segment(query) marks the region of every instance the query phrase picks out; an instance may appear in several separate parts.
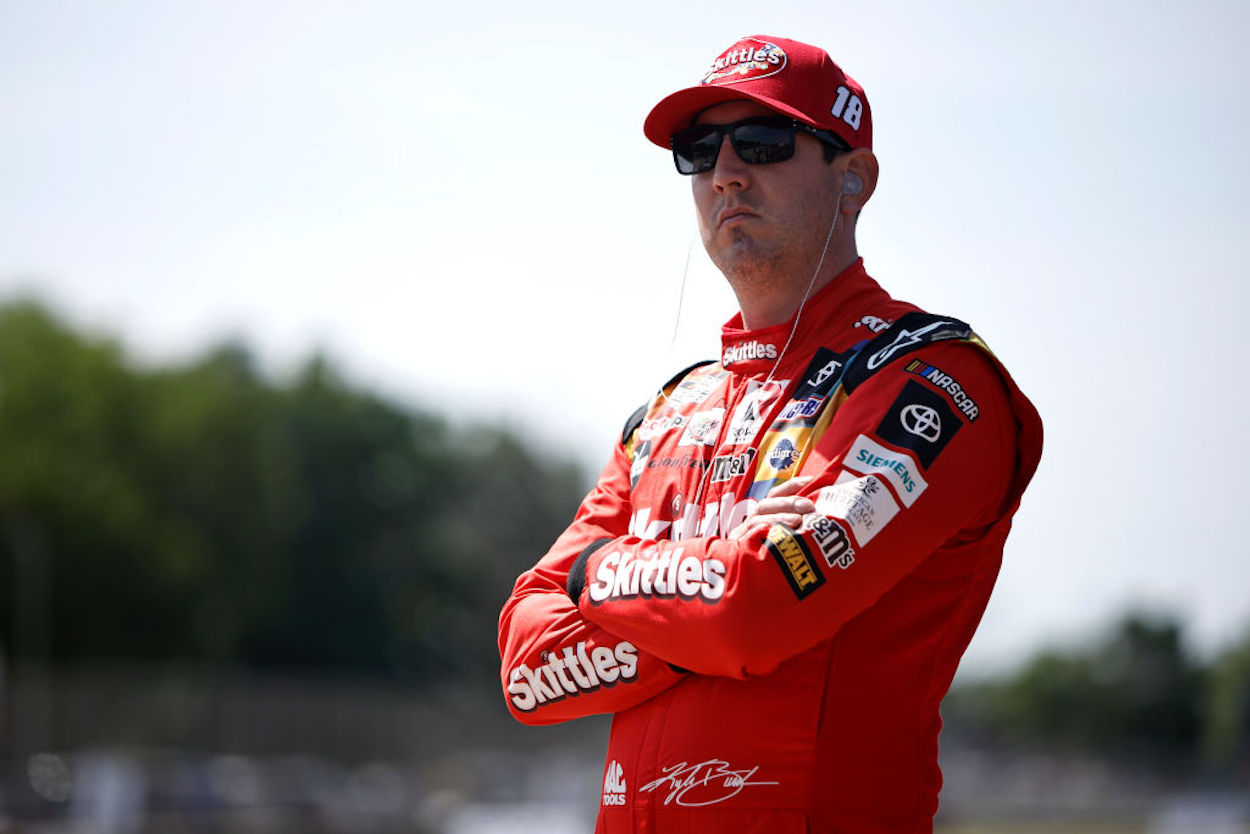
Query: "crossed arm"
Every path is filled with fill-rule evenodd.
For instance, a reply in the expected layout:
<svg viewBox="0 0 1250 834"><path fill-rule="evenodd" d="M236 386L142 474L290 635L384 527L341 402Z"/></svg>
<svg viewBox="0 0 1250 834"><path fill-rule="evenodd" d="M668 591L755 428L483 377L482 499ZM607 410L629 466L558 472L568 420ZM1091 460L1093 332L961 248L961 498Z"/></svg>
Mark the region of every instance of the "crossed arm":
<svg viewBox="0 0 1250 834"><path fill-rule="evenodd" d="M540 724L631 708L680 682L688 672L736 677L766 674L783 660L829 637L848 619L863 610L947 539L1000 514L1013 459L1010 412L1002 389L980 389L981 417L961 430L935 464L924 471L925 496L905 499L893 483L900 517L880 529L868 544L858 543L853 567L829 563L829 583L799 597L786 578L778 545L795 553L818 554L819 539L809 520L823 518L822 497L829 490L845 495L848 481L883 492L890 473L857 470L847 456L870 436L904 384L899 375L882 374L870 381L840 411L801 475L783 483L750 509L747 518L722 536L670 541L647 540L627 534L631 512L629 459L619 447L571 525L537 566L521 576L499 619L502 678L510 709L522 722ZM703 599L650 584L656 576L677 578L676 561L712 580ZM944 368L966 379L985 375L978 356L968 349L934 349ZM646 578L645 590L605 586L604 578L631 562ZM568 595L570 571L581 572L576 601ZM818 555L812 560L819 571L825 568Z"/></svg>

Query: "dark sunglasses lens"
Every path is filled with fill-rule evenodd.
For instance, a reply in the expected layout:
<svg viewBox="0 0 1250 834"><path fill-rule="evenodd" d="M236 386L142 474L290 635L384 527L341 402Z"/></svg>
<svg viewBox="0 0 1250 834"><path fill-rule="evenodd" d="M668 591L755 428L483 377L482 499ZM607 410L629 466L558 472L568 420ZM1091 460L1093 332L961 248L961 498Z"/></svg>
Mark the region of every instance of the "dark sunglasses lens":
<svg viewBox="0 0 1250 834"><path fill-rule="evenodd" d="M671 143L675 162L679 173L688 175L709 170L715 165L721 141L720 134L713 128L701 126L677 132L672 136Z"/></svg>
<svg viewBox="0 0 1250 834"><path fill-rule="evenodd" d="M766 164L785 161L792 157L795 149L795 128L754 124L737 125L731 135L733 145L736 152L743 161L752 164Z"/></svg>
<svg viewBox="0 0 1250 834"><path fill-rule="evenodd" d="M720 150L723 134L729 133L735 153L747 164L765 164L785 161L793 156L795 148L795 128L789 123L779 124L771 119L769 122L745 121L727 127L697 126L674 133L670 141L676 166L680 173L688 175L709 171L714 167Z"/></svg>

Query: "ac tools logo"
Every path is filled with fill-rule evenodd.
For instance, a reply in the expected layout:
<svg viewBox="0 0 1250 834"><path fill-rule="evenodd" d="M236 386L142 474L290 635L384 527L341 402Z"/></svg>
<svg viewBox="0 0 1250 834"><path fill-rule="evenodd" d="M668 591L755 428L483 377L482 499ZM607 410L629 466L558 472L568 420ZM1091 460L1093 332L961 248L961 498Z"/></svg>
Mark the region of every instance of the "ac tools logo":
<svg viewBox="0 0 1250 834"><path fill-rule="evenodd" d="M602 802L603 806L619 806L626 804L626 796L627 786L622 766L615 760L611 760L607 767L604 780Z"/></svg>

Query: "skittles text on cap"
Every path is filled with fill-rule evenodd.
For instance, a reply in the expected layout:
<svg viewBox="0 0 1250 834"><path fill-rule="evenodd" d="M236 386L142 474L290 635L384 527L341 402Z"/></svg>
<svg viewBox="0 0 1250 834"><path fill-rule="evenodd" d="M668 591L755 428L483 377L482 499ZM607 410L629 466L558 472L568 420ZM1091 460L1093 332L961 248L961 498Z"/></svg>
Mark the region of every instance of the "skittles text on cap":
<svg viewBox="0 0 1250 834"><path fill-rule="evenodd" d="M862 86L845 74L823 49L785 38L756 35L742 38L715 59L698 85L680 90L664 98L651 111L644 123L644 133L651 142L667 149L673 132L690 126L697 113L711 106L733 100L749 99L815 127L831 131L845 140L852 149L872 147L872 129L870 108Z"/></svg>

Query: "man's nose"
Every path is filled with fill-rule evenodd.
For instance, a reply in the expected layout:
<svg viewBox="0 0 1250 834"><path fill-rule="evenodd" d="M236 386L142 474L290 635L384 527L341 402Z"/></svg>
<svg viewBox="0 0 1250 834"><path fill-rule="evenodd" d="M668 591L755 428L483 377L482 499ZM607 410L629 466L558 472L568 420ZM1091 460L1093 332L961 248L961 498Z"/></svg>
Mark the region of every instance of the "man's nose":
<svg viewBox="0 0 1250 834"><path fill-rule="evenodd" d="M749 166L743 162L734 149L730 137L726 135L721 137L721 145L712 174L714 188L719 191L734 188L746 188L749 182Z"/></svg>

